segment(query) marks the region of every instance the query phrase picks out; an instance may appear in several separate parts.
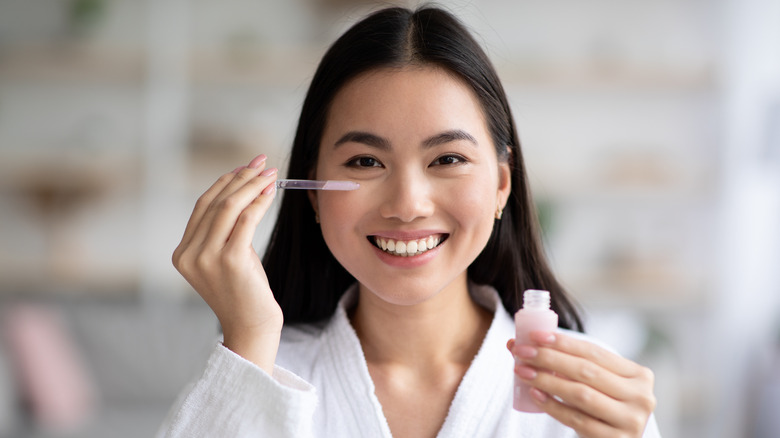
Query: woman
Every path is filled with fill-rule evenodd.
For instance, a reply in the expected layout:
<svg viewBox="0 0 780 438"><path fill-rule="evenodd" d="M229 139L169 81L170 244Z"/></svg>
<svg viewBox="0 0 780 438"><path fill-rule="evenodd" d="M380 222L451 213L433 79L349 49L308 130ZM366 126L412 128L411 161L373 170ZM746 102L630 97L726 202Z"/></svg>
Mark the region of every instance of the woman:
<svg viewBox="0 0 780 438"><path fill-rule="evenodd" d="M211 357L205 373L170 416L166 436L551 436L659 436L652 415L654 404L651 372L590 342L584 335L577 312L546 264L539 241L519 144L507 99L492 65L465 28L451 15L434 7L412 11L393 7L373 14L349 29L326 53L313 79L301 112L288 172L290 178L357 181L357 191L286 192L272 238L261 264L251 245L254 232L275 196L276 168L266 168L265 155L223 176L199 199L173 258L175 266L211 307L221 323L224 338ZM562 328L554 333L535 333L537 345L514 346L512 313L521 306L523 289L549 289ZM533 385L536 403L549 415L520 413L511 409L513 375Z"/></svg>

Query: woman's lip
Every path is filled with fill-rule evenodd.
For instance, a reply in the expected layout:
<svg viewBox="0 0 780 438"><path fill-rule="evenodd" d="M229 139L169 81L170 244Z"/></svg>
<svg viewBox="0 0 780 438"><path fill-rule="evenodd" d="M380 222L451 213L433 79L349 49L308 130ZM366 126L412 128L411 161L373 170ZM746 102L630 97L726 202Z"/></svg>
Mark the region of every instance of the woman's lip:
<svg viewBox="0 0 780 438"><path fill-rule="evenodd" d="M435 259L439 252L444 242L440 245L423 253L411 256L399 256L390 254L375 246L371 246L381 261L390 266L397 268L402 268L409 269L423 266Z"/></svg>
<svg viewBox="0 0 780 438"><path fill-rule="evenodd" d="M373 233L368 235L369 238L378 237L388 239L404 241L417 240L429 237L430 236L438 236L443 237L448 235L449 233L439 230L417 230L413 231L385 231Z"/></svg>

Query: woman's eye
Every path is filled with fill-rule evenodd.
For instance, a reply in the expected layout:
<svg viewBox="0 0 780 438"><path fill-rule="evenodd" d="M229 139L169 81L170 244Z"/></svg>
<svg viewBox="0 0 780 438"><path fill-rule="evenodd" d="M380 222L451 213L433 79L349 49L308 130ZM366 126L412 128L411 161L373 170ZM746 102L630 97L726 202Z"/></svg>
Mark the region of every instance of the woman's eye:
<svg viewBox="0 0 780 438"><path fill-rule="evenodd" d="M462 163L466 161L463 157L456 155L444 155L435 159L430 165L453 165Z"/></svg>
<svg viewBox="0 0 780 438"><path fill-rule="evenodd" d="M346 164L350 167L364 168L371 167L381 167L381 163L376 159L372 157L368 156L363 156L359 157L356 157L350 160Z"/></svg>

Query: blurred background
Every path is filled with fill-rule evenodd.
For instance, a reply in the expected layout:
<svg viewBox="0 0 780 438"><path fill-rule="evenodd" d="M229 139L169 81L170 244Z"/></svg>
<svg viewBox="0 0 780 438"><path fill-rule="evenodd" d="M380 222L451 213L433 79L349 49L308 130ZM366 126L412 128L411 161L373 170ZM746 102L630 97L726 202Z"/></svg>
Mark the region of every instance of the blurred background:
<svg viewBox="0 0 780 438"><path fill-rule="evenodd" d="M270 164L284 169L302 99L320 56L336 37L365 13L387 4L414 6L419 2L376 2L356 0L0 0L0 437L151 437L185 384L200 374L217 336L216 318L172 268L170 260L197 197L222 173L266 152ZM665 437L780 437L780 105L780 0L461 0L441 3L473 28L498 69L511 100L553 265L586 313L587 330L656 372L657 420ZM257 230L256 247L261 252L271 227L268 220Z"/></svg>

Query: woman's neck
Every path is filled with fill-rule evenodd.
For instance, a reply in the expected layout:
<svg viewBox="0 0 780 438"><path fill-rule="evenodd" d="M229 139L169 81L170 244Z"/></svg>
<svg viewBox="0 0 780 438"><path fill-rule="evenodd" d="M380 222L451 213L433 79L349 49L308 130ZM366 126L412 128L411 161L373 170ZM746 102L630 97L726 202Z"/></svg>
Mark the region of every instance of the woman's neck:
<svg viewBox="0 0 780 438"><path fill-rule="evenodd" d="M448 364L460 364L468 366L478 351L492 320L492 315L472 300L468 292L467 282L464 275L463 281L457 281L422 303L411 305L396 305L387 302L360 286L358 304L351 316L351 322L360 340L368 364L408 367L422 371L435 371L436 367Z"/></svg>

